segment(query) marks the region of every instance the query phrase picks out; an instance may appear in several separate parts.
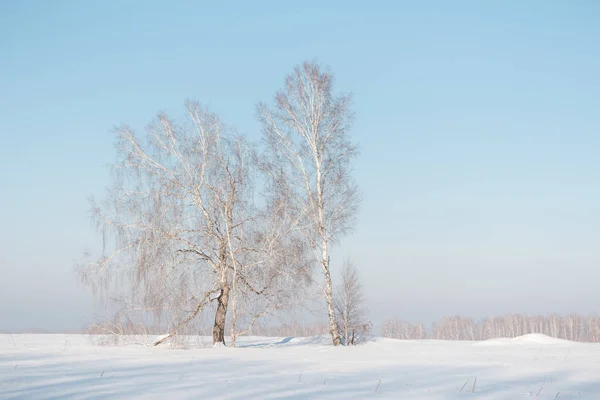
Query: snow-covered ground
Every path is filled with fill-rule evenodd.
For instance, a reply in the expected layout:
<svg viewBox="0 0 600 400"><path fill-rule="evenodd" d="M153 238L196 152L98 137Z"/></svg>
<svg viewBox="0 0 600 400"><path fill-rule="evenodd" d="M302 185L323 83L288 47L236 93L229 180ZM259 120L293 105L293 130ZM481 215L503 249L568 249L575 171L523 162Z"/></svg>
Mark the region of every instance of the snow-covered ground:
<svg viewBox="0 0 600 400"><path fill-rule="evenodd" d="M483 342L406 341L378 339L357 347L333 348L326 337L304 338L242 338L238 348L196 348L181 350L130 345L114 347L99 346L92 343L87 335L40 335L0 335L0 398L5 399L116 399L120 398L159 399L403 399L600 399L600 345L567 342L538 335Z"/></svg>

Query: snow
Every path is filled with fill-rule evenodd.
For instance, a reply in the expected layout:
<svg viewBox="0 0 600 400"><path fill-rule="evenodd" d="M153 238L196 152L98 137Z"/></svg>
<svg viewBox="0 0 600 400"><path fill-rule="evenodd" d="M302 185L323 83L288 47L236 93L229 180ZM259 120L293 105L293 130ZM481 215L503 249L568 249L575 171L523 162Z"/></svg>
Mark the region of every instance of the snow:
<svg viewBox="0 0 600 400"><path fill-rule="evenodd" d="M327 337L299 338L267 338L261 337L239 338L238 348L222 347L213 348L209 338L189 339L194 348L180 349L135 345L99 346L86 335L37 335L0 335L0 399L131 399L212 399L417 399L596 399L600 398L600 345L569 342L540 335L529 335L514 339L497 339L484 342L402 341L378 338L360 346L334 349Z"/></svg>
<svg viewBox="0 0 600 400"><path fill-rule="evenodd" d="M566 340L551 337L541 334L529 334L514 338L507 338L493 339L479 342L479 344L484 345L494 345L498 344L502 345L509 344L523 344L527 345L536 344L547 345L566 344L573 343Z"/></svg>

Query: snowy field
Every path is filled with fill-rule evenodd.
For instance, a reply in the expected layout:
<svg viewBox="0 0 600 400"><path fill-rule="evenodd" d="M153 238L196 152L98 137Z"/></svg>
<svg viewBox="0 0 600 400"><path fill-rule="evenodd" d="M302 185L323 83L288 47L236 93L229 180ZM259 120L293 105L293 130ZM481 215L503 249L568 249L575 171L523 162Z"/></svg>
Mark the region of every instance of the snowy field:
<svg viewBox="0 0 600 400"><path fill-rule="evenodd" d="M0 335L0 399L259 399L515 399L600 399L600 345L567 342L538 335L530 335L519 338L482 342L404 341L377 339L359 347L337 348L330 346L328 338L242 338L238 348L215 348L202 346L202 341L194 342L196 348L186 349L153 348L136 345L110 347L94 345L87 335Z"/></svg>

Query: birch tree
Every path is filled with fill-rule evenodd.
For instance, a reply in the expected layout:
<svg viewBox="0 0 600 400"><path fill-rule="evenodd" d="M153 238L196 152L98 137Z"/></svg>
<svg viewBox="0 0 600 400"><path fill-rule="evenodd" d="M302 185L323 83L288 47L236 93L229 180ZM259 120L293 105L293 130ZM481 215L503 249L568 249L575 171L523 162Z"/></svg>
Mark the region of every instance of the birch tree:
<svg viewBox="0 0 600 400"><path fill-rule="evenodd" d="M213 344L225 344L225 326L234 280L257 292L259 284L268 285L276 281L277 270L268 262L278 242L273 237L286 232L274 228L266 219L271 213L259 211L253 202L254 168L251 145L242 137L234 134L219 118L196 102L187 102L186 117L178 123L162 113L148 125L144 136L140 137L127 124L116 128L117 142L117 162L112 166L113 183L103 204L92 200L93 218L103 236L103 253L100 258L83 266L78 272L83 282L91 285L95 293L105 293L110 290L127 290L157 316L169 315L169 333L154 344L160 344L175 335L210 305L214 304Z"/></svg>
<svg viewBox="0 0 600 400"><path fill-rule="evenodd" d="M330 247L352 228L357 208L358 198L357 188L350 174L350 164L357 154L357 149L348 136L354 116L350 108L350 97L344 94L336 97L333 93L333 75L314 63L306 62L296 68L285 80L284 88L276 93L272 108L262 103L257 108L263 128L263 136L268 149L262 163L271 180L270 188L275 196L287 202L294 211L291 222L302 234L314 253L314 259L319 264L324 282L323 294L327 307L329 330L334 345L339 345L341 340L336 322L330 266Z"/></svg>

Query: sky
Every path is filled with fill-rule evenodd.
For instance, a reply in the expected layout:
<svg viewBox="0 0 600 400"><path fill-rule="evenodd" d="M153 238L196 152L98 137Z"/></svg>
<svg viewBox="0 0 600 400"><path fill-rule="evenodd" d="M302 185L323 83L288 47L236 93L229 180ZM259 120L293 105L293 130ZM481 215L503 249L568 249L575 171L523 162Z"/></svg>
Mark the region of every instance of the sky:
<svg viewBox="0 0 600 400"><path fill-rule="evenodd" d="M330 67L336 78L335 90L352 93L356 121L350 136L360 145L361 155L354 164L354 174L364 197L354 232L341 240L333 255L334 274L345 256L353 258L359 270L374 323L393 317L428 322L445 315L461 314L476 318L507 313L600 312L600 62L600 2L592 1L405 1L202 2L194 1L41 1L0 2L0 330L22 330L35 327L50 330L77 329L92 321L99 308L88 290L77 283L73 270L84 249L99 249L101 239L90 223L88 197L103 198L109 179L107 165L115 161L113 126L126 123L141 131L159 110L181 116L186 98L198 99L243 133L258 139L261 130L254 111L257 101L270 101L288 73L303 60L315 60Z"/></svg>

